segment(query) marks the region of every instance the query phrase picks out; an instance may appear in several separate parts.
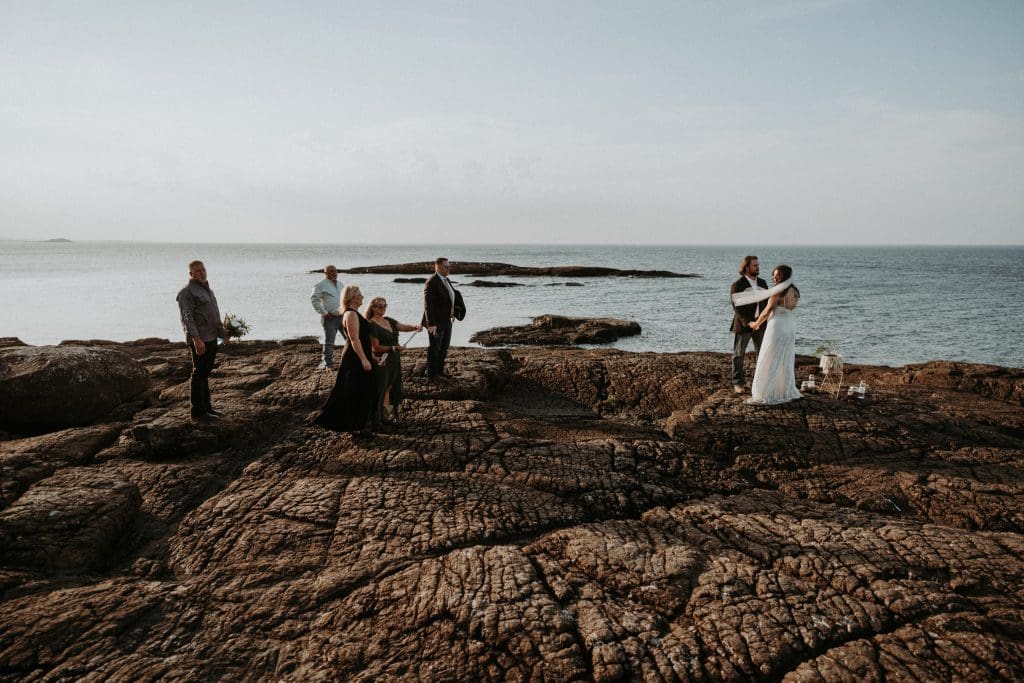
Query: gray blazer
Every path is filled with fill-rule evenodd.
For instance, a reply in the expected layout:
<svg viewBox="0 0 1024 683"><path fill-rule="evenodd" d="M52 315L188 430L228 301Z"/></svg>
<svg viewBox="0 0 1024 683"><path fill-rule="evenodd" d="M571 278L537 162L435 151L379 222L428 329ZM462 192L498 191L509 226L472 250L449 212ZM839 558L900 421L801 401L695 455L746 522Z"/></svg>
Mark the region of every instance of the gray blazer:
<svg viewBox="0 0 1024 683"><path fill-rule="evenodd" d="M187 285L179 291L177 297L180 313L182 326L187 339L193 337L198 337L205 342L227 337L215 295L209 285L190 279Z"/></svg>

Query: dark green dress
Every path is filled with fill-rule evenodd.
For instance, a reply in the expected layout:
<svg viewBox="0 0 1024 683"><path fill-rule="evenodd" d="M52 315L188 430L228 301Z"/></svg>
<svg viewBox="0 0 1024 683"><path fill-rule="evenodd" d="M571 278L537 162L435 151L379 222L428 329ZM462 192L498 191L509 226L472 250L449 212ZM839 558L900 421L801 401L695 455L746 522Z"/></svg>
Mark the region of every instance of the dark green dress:
<svg viewBox="0 0 1024 683"><path fill-rule="evenodd" d="M403 395L400 351L389 351L384 363L375 367L374 372L377 392L374 410L371 416L371 421L375 424L379 424L381 419L384 396L390 387L389 401L396 410L400 407ZM375 337L381 346L399 346L399 334L396 320L386 316L394 331L389 331L373 322L368 323L371 336Z"/></svg>

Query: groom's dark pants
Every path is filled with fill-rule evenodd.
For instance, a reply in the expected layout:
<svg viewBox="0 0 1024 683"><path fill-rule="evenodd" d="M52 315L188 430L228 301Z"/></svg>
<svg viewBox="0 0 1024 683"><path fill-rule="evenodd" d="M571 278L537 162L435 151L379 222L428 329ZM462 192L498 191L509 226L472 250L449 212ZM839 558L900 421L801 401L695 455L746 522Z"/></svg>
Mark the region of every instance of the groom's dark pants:
<svg viewBox="0 0 1024 683"><path fill-rule="evenodd" d="M734 334L734 340L732 374L732 382L734 386L741 386L746 384L744 372L744 358L748 344L753 341L755 353L759 353L764 334L765 327L763 326L758 330Z"/></svg>
<svg viewBox="0 0 1024 683"><path fill-rule="evenodd" d="M436 334L430 334L428 329L428 337L429 343L427 353L427 375L429 379L444 374L444 367L451 339L452 329L452 324L450 320L446 323L436 325Z"/></svg>

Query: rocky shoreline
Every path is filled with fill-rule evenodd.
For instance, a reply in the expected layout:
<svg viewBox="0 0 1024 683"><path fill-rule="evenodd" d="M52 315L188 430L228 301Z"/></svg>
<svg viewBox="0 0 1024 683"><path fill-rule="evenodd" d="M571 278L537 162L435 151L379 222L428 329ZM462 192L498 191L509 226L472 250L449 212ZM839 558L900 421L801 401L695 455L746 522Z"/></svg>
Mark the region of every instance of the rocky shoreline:
<svg viewBox="0 0 1024 683"><path fill-rule="evenodd" d="M306 423L333 383L333 374L316 370L317 340L232 342L223 348L211 386L225 419L198 425L187 420L188 357L183 344L151 339L127 343L81 341L48 348L0 344L0 421L9 420L27 375L77 368L56 392L66 406L96 397L89 373L117 372L123 391L73 425L36 425L26 434L24 415L60 406L22 406L18 424L0 428L0 680L71 679L378 680L395 678L573 680L1020 680L1024 668L1024 370L940 361L897 368L851 366L848 379L869 384L867 401L810 396L778 408L748 406L730 392L727 354L557 349L451 349L451 382L426 384L422 350L405 354L406 420L362 443ZM813 370L814 358L800 357L798 376Z"/></svg>

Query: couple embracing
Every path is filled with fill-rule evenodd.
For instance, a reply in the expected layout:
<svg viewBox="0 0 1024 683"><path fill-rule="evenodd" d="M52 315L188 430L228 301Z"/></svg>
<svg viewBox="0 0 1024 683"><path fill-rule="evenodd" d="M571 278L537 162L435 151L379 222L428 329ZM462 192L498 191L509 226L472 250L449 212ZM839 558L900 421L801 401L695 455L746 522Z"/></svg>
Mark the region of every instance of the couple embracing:
<svg viewBox="0 0 1024 683"><path fill-rule="evenodd" d="M746 392L743 363L747 345L753 341L757 357L756 369L751 389L751 397L746 403L768 405L784 403L802 397L795 384L795 340L796 334L794 312L801 294L792 280L792 268L781 263L772 271L773 286L769 288L765 280L759 278L759 261L757 256L745 256L740 268L740 278L731 286L731 297L734 313L732 328L734 340L732 378L735 393L740 394Z"/></svg>

